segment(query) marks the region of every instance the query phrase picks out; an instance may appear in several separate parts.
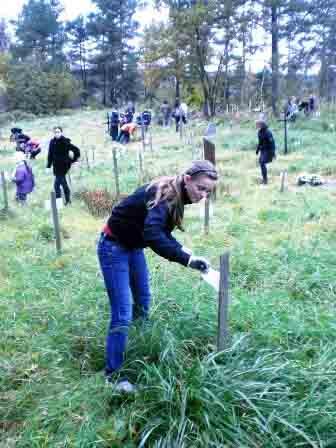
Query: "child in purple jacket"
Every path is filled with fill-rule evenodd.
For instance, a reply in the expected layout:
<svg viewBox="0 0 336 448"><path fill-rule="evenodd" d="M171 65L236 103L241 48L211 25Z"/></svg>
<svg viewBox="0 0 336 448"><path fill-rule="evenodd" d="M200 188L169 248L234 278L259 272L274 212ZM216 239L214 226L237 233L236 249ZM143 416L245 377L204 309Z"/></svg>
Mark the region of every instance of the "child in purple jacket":
<svg viewBox="0 0 336 448"><path fill-rule="evenodd" d="M34 176L31 168L26 161L25 154L21 152L16 152L16 156L17 164L15 169L13 173L12 180L16 185L16 200L23 205L25 204L27 199L27 195L32 192L35 186Z"/></svg>

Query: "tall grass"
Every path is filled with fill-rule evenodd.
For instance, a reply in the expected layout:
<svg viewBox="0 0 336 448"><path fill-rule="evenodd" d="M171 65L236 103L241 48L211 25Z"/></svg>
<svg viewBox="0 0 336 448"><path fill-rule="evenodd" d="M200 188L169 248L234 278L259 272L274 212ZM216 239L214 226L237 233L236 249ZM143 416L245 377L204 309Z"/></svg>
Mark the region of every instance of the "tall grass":
<svg viewBox="0 0 336 448"><path fill-rule="evenodd" d="M300 170L332 176L333 132L322 132L322 121L333 119L326 115L316 120L300 120L289 129L290 154L282 156L282 124L274 123L279 158L270 166L271 182L265 189L256 184L259 174L254 152L256 138L253 126L220 126L217 137L218 167L223 176L210 225L210 236L204 236L198 205L186 210L186 233L178 235L179 240L199 254L207 256L216 268L223 250L231 250L230 341L225 351L216 354L217 297L215 293L193 272L165 261L147 250L153 297L151 320L147 323L135 322L131 330L127 359L121 372L139 385L138 393L130 396L121 395L105 385L103 376L105 335L109 317L109 309L95 254L95 240L105 219L91 215L83 202L77 198L71 207L60 211L62 226L67 237L62 255L56 256L53 238L46 237L52 221L44 206L53 181L45 173L43 155L33 164L38 186L28 207L18 208L13 201L13 187L9 190L11 214L0 219L0 313L0 434L2 447L70 447L241 448L336 447L335 361L336 221L333 213L334 197L332 189L295 186L295 179ZM71 117L57 117L56 121L65 127L66 132L83 150L96 147L95 160L89 171L84 162L72 175L73 191L105 189L113 193L111 144L103 135L104 114L85 113ZM154 130L154 154L146 153L146 177L177 171L189 163L192 153L190 145L179 142L173 131ZM122 192L128 193L140 183L137 159L137 142L119 154ZM47 140L54 119L41 119L30 123L27 132ZM282 195L278 175L283 168L289 171L289 188ZM0 157L1 169L12 170L14 158L7 152Z"/></svg>

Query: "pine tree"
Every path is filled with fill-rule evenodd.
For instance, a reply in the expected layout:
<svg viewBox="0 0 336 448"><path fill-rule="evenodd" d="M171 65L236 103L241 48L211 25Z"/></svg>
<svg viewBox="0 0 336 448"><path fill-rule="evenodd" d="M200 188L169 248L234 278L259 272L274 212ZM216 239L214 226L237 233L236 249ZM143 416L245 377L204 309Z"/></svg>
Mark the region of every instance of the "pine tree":
<svg viewBox="0 0 336 448"><path fill-rule="evenodd" d="M64 41L64 31L62 23L58 20L62 9L58 0L29 0L23 7L17 21L13 22L16 27L15 33L17 42L12 47L12 51L15 57L20 60L24 60L31 59L35 64L42 65L57 65L64 60L64 56L62 52Z"/></svg>
<svg viewBox="0 0 336 448"><path fill-rule="evenodd" d="M138 24L133 17L136 10L136 0L93 0L99 12L89 15L88 29L90 36L95 40L96 46L96 54L90 61L95 65L97 74L101 80L102 88L102 98L103 104L107 104L108 98L111 102L124 101L129 99L134 100L137 95L137 56L130 42L135 37Z"/></svg>

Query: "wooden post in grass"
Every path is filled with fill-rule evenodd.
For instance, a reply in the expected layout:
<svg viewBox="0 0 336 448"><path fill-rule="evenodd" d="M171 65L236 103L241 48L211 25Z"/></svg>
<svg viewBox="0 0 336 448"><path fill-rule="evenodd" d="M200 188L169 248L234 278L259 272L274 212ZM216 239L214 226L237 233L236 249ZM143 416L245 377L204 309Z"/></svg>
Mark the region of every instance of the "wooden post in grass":
<svg viewBox="0 0 336 448"><path fill-rule="evenodd" d="M144 175L144 157L143 148L141 147L139 147L138 153L139 165L140 183L144 182L143 181Z"/></svg>
<svg viewBox="0 0 336 448"><path fill-rule="evenodd" d="M152 128L148 127L148 131L147 131L149 134L149 142L151 154L153 155L153 149L152 138L152 134L151 129Z"/></svg>
<svg viewBox="0 0 336 448"><path fill-rule="evenodd" d="M88 170L90 170L90 166L89 162L88 153L86 149L84 152L84 154L87 167Z"/></svg>
<svg viewBox="0 0 336 448"><path fill-rule="evenodd" d="M208 196L205 201L204 219L204 232L205 234L209 234L209 230L210 214L210 199Z"/></svg>
<svg viewBox="0 0 336 448"><path fill-rule="evenodd" d="M141 133L142 147L143 153L144 153L146 149L145 134L145 130L143 121L143 117L141 113Z"/></svg>
<svg viewBox="0 0 336 448"><path fill-rule="evenodd" d="M59 219L56 200L56 195L54 191L53 190L50 194L51 207L54 229L56 241L56 248L58 255L61 251L61 239L60 228Z"/></svg>
<svg viewBox="0 0 336 448"><path fill-rule="evenodd" d="M4 208L3 209L4 211L8 211L9 207L8 200L7 183L4 171L1 171L1 183L3 191Z"/></svg>
<svg viewBox="0 0 336 448"><path fill-rule="evenodd" d="M285 182L287 173L286 171L282 171L281 174L281 181L280 192L284 192L285 186Z"/></svg>
<svg viewBox="0 0 336 448"><path fill-rule="evenodd" d="M215 144L208 139L209 138L204 137L203 139L204 155L204 159L209 161L214 165L216 165L216 151ZM214 190L212 194L212 198L216 201L216 190Z"/></svg>
<svg viewBox="0 0 336 448"><path fill-rule="evenodd" d="M113 172L115 180L115 186L116 198L119 198L120 194L119 179L118 167L117 156L116 147L114 146L112 147L113 163Z"/></svg>
<svg viewBox="0 0 336 448"><path fill-rule="evenodd" d="M227 252L220 257L220 282L219 289L218 312L218 324L217 347L217 351L221 351L225 349L226 344L228 337L228 319L229 297L229 253Z"/></svg>
<svg viewBox="0 0 336 448"><path fill-rule="evenodd" d="M95 162L95 146L92 146L91 150L92 148L92 163L94 166Z"/></svg>

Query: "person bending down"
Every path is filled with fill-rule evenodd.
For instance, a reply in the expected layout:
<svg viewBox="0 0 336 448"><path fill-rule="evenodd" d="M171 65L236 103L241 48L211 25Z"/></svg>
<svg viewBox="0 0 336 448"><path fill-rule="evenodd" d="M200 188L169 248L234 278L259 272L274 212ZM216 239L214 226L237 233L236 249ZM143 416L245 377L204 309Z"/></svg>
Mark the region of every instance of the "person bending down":
<svg viewBox="0 0 336 448"><path fill-rule="evenodd" d="M130 136L133 135L137 128L137 124L132 122L131 123L127 123L121 126L119 135L117 141L120 143L125 144L129 143L130 139Z"/></svg>
<svg viewBox="0 0 336 448"><path fill-rule="evenodd" d="M207 161L195 161L191 167L178 176L162 177L142 186L114 207L111 215L103 228L97 247L97 253L111 309L111 315L106 344L106 365L105 372L108 381L112 382L114 375L122 365L126 350L129 326L133 319L140 317L147 320L150 311L151 297L148 272L144 252L144 247L150 247L155 253L168 260L205 273L209 267L209 263L204 258L192 255L190 251L182 246L172 235L172 231L176 227L183 231L182 225L185 205L198 202L210 194L214 189L218 176L214 165ZM121 391L132 391L134 386L125 379L120 379L116 387Z"/></svg>

